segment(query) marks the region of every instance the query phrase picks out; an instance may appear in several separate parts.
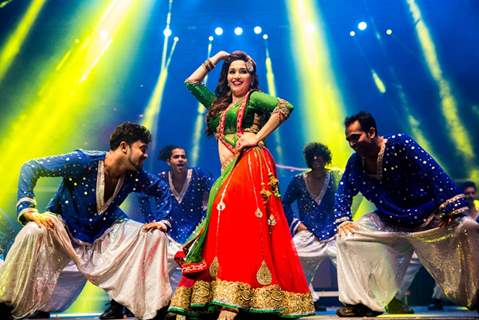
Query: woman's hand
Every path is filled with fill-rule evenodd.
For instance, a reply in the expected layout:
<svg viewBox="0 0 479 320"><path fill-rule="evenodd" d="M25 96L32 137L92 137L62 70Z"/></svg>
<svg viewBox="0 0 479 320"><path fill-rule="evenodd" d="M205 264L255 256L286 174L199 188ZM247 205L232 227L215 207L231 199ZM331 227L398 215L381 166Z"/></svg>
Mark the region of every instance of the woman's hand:
<svg viewBox="0 0 479 320"><path fill-rule="evenodd" d="M210 58L214 65L215 65L220 61L228 57L229 57L230 54L228 52L224 51L220 51L215 54L215 55Z"/></svg>
<svg viewBox="0 0 479 320"><path fill-rule="evenodd" d="M244 148L258 145L259 141L257 135L255 134L250 134L252 133L248 134L245 134L241 135L236 144L236 148L239 152L240 151Z"/></svg>

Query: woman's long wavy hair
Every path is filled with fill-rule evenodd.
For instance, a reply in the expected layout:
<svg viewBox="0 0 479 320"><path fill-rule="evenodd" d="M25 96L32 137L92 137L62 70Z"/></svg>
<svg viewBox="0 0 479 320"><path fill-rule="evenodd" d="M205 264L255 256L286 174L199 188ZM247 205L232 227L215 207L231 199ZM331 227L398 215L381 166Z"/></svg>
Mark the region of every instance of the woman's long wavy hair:
<svg viewBox="0 0 479 320"><path fill-rule="evenodd" d="M213 103L208 112L206 118L206 131L207 135L215 134L208 125L211 119L217 116L221 111L225 110L232 101L232 93L228 85L227 77L229 68L232 62L238 60L242 60L246 62L248 71L251 75L252 81L251 80L250 90L257 90L259 82L256 70L256 64L254 60L245 53L241 51L234 51L225 59L222 66L218 83L215 90L217 98Z"/></svg>

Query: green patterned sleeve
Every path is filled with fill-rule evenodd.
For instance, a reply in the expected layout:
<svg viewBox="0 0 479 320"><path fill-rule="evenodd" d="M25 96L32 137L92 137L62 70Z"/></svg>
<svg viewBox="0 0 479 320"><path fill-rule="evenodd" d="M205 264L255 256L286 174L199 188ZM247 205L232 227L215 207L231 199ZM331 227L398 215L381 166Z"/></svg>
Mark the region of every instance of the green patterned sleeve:
<svg viewBox="0 0 479 320"><path fill-rule="evenodd" d="M185 84L187 88L195 97L205 108L209 109L216 98L216 95L211 91L203 84L201 83L185 81Z"/></svg>
<svg viewBox="0 0 479 320"><path fill-rule="evenodd" d="M258 91L254 91L250 96L249 105L255 110L260 113L264 113L279 114L281 121L285 120L289 116L293 109L293 105L287 101L283 99L271 96L262 92Z"/></svg>

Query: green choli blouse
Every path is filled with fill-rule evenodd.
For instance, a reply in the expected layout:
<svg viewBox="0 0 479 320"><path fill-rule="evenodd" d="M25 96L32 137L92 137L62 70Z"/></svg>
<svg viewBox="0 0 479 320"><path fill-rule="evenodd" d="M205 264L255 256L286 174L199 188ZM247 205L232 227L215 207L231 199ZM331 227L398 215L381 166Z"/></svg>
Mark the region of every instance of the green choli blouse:
<svg viewBox="0 0 479 320"><path fill-rule="evenodd" d="M250 95L245 108L241 128L246 132L251 132L256 133L261 129L264 120L269 118L272 113L278 113L281 120L285 120L293 110L293 106L288 102L280 98L274 97L259 91L253 91ZM218 131L223 111L209 121L208 125L211 130L217 134L223 135L223 140L234 148L238 139L237 128L237 120L239 113L240 107L242 103L238 101L235 105L228 109L225 117L224 128L222 133ZM187 88L205 108L209 109L218 97L204 85L200 83L189 82L185 82Z"/></svg>

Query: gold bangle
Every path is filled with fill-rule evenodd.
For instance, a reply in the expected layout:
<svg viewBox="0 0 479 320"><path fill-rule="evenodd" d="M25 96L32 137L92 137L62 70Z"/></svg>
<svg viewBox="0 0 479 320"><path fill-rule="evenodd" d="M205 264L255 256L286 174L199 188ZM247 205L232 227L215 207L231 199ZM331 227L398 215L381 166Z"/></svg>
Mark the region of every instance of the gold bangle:
<svg viewBox="0 0 479 320"><path fill-rule="evenodd" d="M202 65L204 66L207 71L208 72L214 69L215 66L212 61L209 58L205 60Z"/></svg>

